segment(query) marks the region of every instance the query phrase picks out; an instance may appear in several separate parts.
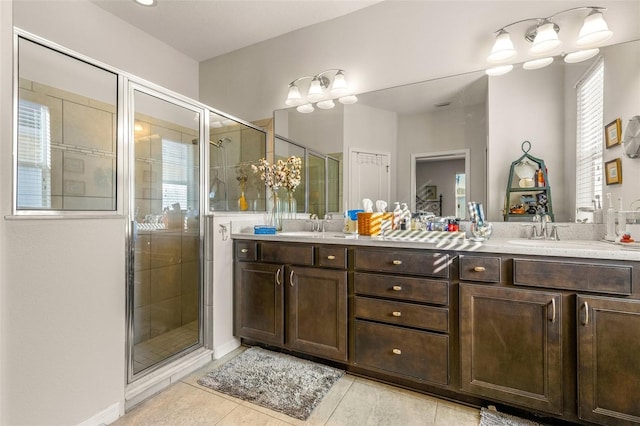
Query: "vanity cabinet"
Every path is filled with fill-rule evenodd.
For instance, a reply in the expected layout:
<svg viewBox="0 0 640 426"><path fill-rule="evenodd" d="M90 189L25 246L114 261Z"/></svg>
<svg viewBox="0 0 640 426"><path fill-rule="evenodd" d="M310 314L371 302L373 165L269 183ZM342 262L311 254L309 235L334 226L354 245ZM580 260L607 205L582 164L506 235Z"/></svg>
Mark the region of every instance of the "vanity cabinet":
<svg viewBox="0 0 640 426"><path fill-rule="evenodd" d="M460 329L461 389L466 392L486 398L556 414L562 414L563 391L562 372L562 329L561 294L547 291L537 291L506 287L493 287L488 285L460 283Z"/></svg>
<svg viewBox="0 0 640 426"><path fill-rule="evenodd" d="M432 385L447 386L451 384L451 370L452 320L449 274L450 257L444 253L406 250L402 251L355 248L354 253L354 342L355 352L353 360L355 365L387 374L391 374Z"/></svg>
<svg viewBox="0 0 640 426"><path fill-rule="evenodd" d="M640 421L640 301L603 297L579 295L577 299L578 322L577 327L578 357L578 382L579 396L578 413L580 418L586 421L609 425L638 425Z"/></svg>
<svg viewBox="0 0 640 426"><path fill-rule="evenodd" d="M235 330L237 336L334 360L347 361L347 294L346 249L339 247L317 247L309 244L264 242L255 244L255 251L251 242L239 241L236 245L236 262L234 290Z"/></svg>

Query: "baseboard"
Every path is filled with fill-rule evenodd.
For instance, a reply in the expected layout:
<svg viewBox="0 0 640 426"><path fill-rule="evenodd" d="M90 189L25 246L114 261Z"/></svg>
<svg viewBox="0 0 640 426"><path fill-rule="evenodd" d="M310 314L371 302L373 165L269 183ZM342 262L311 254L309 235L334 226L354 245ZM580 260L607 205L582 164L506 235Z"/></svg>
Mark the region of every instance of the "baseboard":
<svg viewBox="0 0 640 426"><path fill-rule="evenodd" d="M77 426L94 426L107 425L116 421L124 410L121 410L121 403L119 402L113 404L90 418L78 424Z"/></svg>
<svg viewBox="0 0 640 426"><path fill-rule="evenodd" d="M241 341L235 338L227 342L214 348L214 359L219 359L241 346Z"/></svg>

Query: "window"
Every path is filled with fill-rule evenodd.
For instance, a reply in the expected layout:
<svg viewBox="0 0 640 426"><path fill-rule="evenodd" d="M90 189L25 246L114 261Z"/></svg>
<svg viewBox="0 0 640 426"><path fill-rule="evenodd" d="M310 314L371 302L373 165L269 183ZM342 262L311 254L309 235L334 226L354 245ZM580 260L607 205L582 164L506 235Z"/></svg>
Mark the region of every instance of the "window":
<svg viewBox="0 0 640 426"><path fill-rule="evenodd" d="M583 207L592 207L594 200L602 197L602 172L603 150L603 103L604 81L604 62L601 58L596 64L577 85L577 126L576 133L577 137L576 154L576 208Z"/></svg>
<svg viewBox="0 0 640 426"><path fill-rule="evenodd" d="M194 151L190 145L169 140L163 139L162 144L162 156L164 164L162 174L162 203L163 209L172 207L175 204L179 204L182 210L189 208L196 208L199 206L189 206L188 199L198 199L194 194L188 194L192 177L190 181L189 171L194 172Z"/></svg>
<svg viewBox="0 0 640 426"><path fill-rule="evenodd" d="M19 206L35 209L46 209L51 207L51 175L50 120L49 109L45 106L22 99L19 103L18 128L18 165L17 202Z"/></svg>

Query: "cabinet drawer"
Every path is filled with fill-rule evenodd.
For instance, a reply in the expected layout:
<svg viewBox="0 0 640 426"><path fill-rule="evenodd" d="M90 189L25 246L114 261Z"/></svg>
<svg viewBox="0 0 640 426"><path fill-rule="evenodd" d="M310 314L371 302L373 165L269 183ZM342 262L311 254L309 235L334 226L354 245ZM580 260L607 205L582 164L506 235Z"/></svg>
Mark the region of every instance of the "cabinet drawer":
<svg viewBox="0 0 640 426"><path fill-rule="evenodd" d="M355 316L362 319L366 319L388 323L403 326L415 327L429 330L445 332L449 332L449 310L446 308L440 308L400 302L380 300L360 297L356 297L355 302Z"/></svg>
<svg viewBox="0 0 640 426"><path fill-rule="evenodd" d="M355 320L355 363L364 366L409 377L415 379L440 385L449 385L449 355L448 351L449 341L448 336L387 325L378 324L365 321Z"/></svg>
<svg viewBox="0 0 640 426"><path fill-rule="evenodd" d="M448 277L449 274L448 255L426 251L417 252L403 251L377 250L356 249L355 254L355 269L385 272L389 272L399 274L410 274L427 275L439 277Z"/></svg>
<svg viewBox="0 0 640 426"><path fill-rule="evenodd" d="M501 259L498 257L472 256L460 255L459 259L460 275L460 280L466 281L501 282Z"/></svg>
<svg viewBox="0 0 640 426"><path fill-rule="evenodd" d="M514 284L529 286L583 291L602 292L610 294L630 295L632 291L632 266L562 262L522 259L514 259Z"/></svg>
<svg viewBox="0 0 640 426"><path fill-rule="evenodd" d="M449 285L447 281L440 281L425 279L374 274L362 273L354 273L354 281L355 293L361 295L377 296L402 300L422 302L443 305L448 305L449 301Z"/></svg>
<svg viewBox="0 0 640 426"><path fill-rule="evenodd" d="M317 248L318 254L317 265L323 267L338 268L343 269L347 268L347 249L343 247L321 246Z"/></svg>
<svg viewBox="0 0 640 426"><path fill-rule="evenodd" d="M263 242L261 246L261 260L267 262L273 262L300 265L313 265L313 246L302 244L291 244L281 243Z"/></svg>
<svg viewBox="0 0 640 426"><path fill-rule="evenodd" d="M236 259L243 261L253 261L257 260L257 243L254 241L236 241Z"/></svg>

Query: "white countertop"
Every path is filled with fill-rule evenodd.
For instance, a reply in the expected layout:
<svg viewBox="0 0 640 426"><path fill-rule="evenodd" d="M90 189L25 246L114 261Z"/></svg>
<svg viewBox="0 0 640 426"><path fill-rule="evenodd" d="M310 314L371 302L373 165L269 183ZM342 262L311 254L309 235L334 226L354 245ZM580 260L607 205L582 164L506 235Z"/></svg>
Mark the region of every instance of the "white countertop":
<svg viewBox="0 0 640 426"><path fill-rule="evenodd" d="M468 252L566 257L617 260L640 261L640 243L624 244L601 241L579 240L563 240L559 241L545 240L529 240L522 238L492 238L487 241L479 242L468 240L440 240L436 242L429 242L386 240L380 237L373 237L343 234L339 232L287 232L274 235L258 235L251 233L232 233L232 238L268 241L315 243L376 247L425 249L435 249Z"/></svg>

